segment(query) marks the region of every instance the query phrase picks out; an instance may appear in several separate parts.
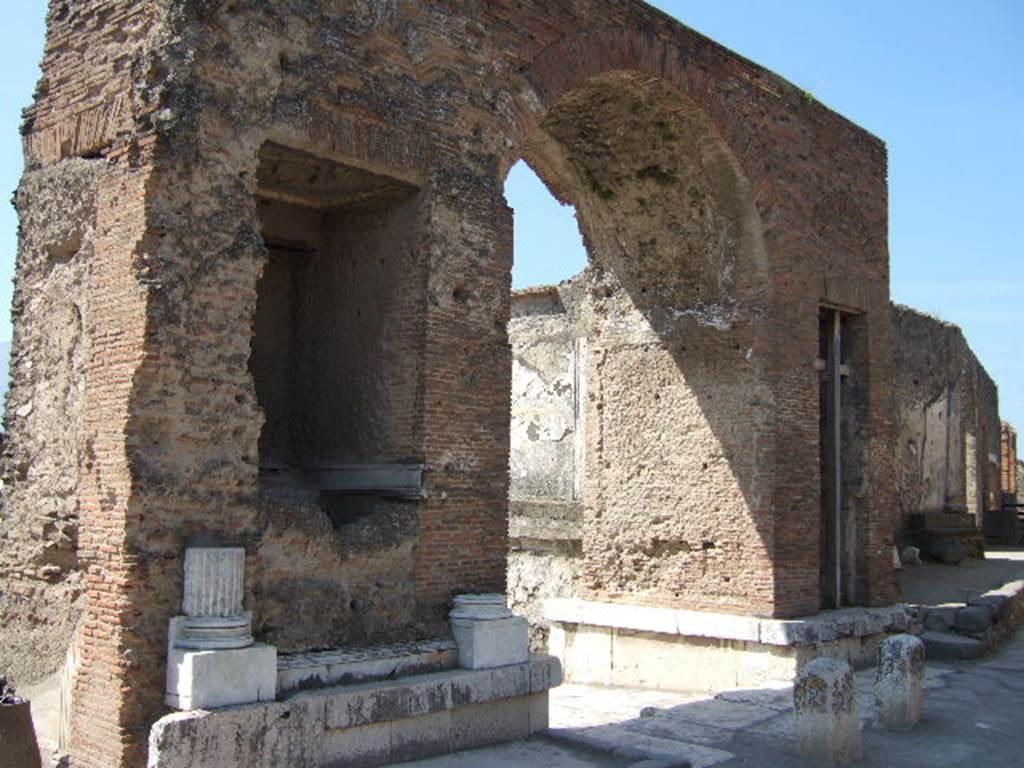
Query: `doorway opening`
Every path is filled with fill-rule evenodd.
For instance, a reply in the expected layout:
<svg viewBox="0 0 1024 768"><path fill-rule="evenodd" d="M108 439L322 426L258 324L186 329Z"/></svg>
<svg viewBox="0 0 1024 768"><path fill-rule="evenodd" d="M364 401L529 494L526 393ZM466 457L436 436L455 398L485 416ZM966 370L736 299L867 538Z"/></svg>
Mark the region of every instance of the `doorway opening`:
<svg viewBox="0 0 1024 768"><path fill-rule="evenodd" d="M821 507L819 546L819 572L821 607L827 609L856 604L865 586L859 582L865 570L858 562L858 539L865 535L866 511L863 507L863 454L866 401L863 380L866 370L866 351L863 347L862 315L824 305L819 311L819 356L817 364L820 373L819 400Z"/></svg>

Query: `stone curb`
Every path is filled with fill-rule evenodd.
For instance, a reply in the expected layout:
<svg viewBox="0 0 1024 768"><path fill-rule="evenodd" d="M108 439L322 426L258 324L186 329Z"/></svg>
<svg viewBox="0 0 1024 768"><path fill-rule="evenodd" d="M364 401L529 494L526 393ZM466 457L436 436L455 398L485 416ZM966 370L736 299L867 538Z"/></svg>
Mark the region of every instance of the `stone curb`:
<svg viewBox="0 0 1024 768"><path fill-rule="evenodd" d="M684 610L563 598L547 599L544 604L544 618L549 621L675 635L744 641L776 646L812 645L850 637L906 632L912 624L912 608L903 604L874 608L849 608L827 611L800 619L771 619L720 613Z"/></svg>

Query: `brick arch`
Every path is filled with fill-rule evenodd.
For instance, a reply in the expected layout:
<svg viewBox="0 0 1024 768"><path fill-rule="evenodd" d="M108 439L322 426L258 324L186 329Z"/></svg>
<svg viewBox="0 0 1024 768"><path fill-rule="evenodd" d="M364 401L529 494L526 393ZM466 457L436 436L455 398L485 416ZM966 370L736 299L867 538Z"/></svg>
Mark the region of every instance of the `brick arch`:
<svg viewBox="0 0 1024 768"><path fill-rule="evenodd" d="M515 123L512 151L504 156L503 171L515 162L515 147L531 133L548 109L568 92L595 77L615 72L627 72L663 80L677 90L681 98L706 114L714 131L729 147L750 183L758 203L769 193L764 158L742 128L724 93L731 90L747 89L747 101L754 102L762 98L799 98L792 86L753 64L741 69L731 57L727 62L734 79L728 82L710 73L721 69L722 50L710 41L683 29L670 38L648 29L607 26L588 29L565 37L541 51L522 71L524 86Z"/></svg>

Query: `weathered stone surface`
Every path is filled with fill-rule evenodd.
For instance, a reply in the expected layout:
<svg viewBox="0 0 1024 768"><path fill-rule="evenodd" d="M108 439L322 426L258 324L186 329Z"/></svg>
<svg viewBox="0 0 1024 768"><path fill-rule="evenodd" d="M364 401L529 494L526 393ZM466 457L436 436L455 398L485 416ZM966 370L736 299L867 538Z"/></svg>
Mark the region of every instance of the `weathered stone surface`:
<svg viewBox="0 0 1024 768"><path fill-rule="evenodd" d="M847 637L856 637L905 631L911 623L911 609L906 605L887 606L875 608L852 608L821 612L798 620L764 619L711 612L678 610L640 605L604 603L575 598L556 598L545 601L544 617L549 621L562 623L615 628L664 634L739 640L778 646L811 645Z"/></svg>
<svg viewBox="0 0 1024 768"><path fill-rule="evenodd" d="M954 624L957 631L970 634L983 634L991 626L993 613L992 608L987 605L975 605L962 608L955 613Z"/></svg>
<svg viewBox="0 0 1024 768"><path fill-rule="evenodd" d="M953 627L956 615L961 608L957 606L941 606L933 607L929 606L922 609L922 623L925 629L930 631L943 632L949 631Z"/></svg>
<svg viewBox="0 0 1024 768"><path fill-rule="evenodd" d="M277 685L279 694L343 684L353 684L445 670L457 667L457 650L453 641L436 641L382 646L366 649L345 649L289 655L278 658Z"/></svg>
<svg viewBox="0 0 1024 768"><path fill-rule="evenodd" d="M547 689L559 681L557 659L536 656L529 663L501 669L477 671L458 670L411 677L406 679L331 688L294 695L285 701L169 715L155 723L149 737L149 768L200 768L346 765L377 766L525 737L547 727Z"/></svg>
<svg viewBox="0 0 1024 768"><path fill-rule="evenodd" d="M877 717L884 727L898 731L910 730L919 722L922 714L925 673L925 647L923 641L916 637L908 635L896 635L885 640L878 646L878 659L874 692Z"/></svg>
<svg viewBox="0 0 1024 768"><path fill-rule="evenodd" d="M852 669L844 662L816 658L801 670L794 683L794 719L798 751L803 758L821 765L842 765L858 760L862 752L856 683Z"/></svg>

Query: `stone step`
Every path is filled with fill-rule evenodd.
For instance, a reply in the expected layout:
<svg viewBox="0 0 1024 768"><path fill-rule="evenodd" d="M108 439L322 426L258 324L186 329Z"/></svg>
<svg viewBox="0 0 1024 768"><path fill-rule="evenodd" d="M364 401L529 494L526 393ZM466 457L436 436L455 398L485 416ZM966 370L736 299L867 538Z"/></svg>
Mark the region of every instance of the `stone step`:
<svg viewBox="0 0 1024 768"><path fill-rule="evenodd" d="M986 652L987 646L985 642L978 639L950 633L930 631L926 631L919 636L925 644L927 660L961 660L978 658Z"/></svg>
<svg viewBox="0 0 1024 768"><path fill-rule="evenodd" d="M974 515L968 513L952 512L913 513L910 518L910 524L912 528L923 528L938 531L954 529L978 531L977 521Z"/></svg>

